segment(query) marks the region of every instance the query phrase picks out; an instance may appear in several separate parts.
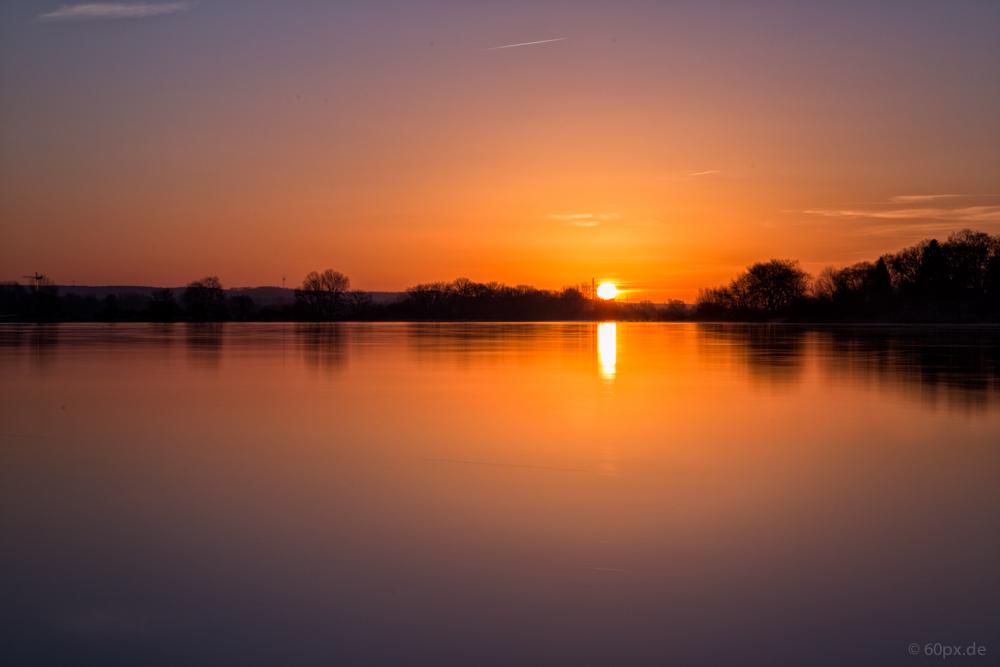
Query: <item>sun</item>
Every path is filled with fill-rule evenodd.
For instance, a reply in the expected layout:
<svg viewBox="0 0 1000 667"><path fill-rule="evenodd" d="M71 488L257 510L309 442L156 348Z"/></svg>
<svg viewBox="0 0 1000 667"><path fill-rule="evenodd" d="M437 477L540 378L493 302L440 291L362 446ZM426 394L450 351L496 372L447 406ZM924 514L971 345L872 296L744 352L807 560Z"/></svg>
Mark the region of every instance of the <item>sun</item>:
<svg viewBox="0 0 1000 667"><path fill-rule="evenodd" d="M609 282L605 282L597 287L597 294L601 299L610 300L614 298L618 293L618 291L614 284Z"/></svg>

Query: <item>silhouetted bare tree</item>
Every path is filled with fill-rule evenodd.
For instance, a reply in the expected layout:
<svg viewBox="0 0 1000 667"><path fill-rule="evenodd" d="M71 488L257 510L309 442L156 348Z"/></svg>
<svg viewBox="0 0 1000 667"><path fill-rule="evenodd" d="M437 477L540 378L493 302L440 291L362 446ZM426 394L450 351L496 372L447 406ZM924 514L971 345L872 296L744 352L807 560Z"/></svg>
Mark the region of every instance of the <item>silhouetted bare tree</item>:
<svg viewBox="0 0 1000 667"><path fill-rule="evenodd" d="M8 317L23 316L29 312L28 297L28 293L26 289L18 283L14 281L5 281L0 284L0 315Z"/></svg>
<svg viewBox="0 0 1000 667"><path fill-rule="evenodd" d="M447 315L446 307L451 293L449 285L443 281L433 283L419 284L406 289L407 301L414 313L421 317L429 318L440 317Z"/></svg>
<svg viewBox="0 0 1000 667"><path fill-rule="evenodd" d="M666 310L666 314L669 319L679 320L684 319L687 315L687 306L683 300L673 299L669 299Z"/></svg>
<svg viewBox="0 0 1000 667"><path fill-rule="evenodd" d="M884 314L892 295L892 281L884 258L880 258L877 263L861 262L842 269L831 267L825 268L815 282L812 289L813 295L821 305L827 304L829 311L844 319L877 318Z"/></svg>
<svg viewBox="0 0 1000 667"><path fill-rule="evenodd" d="M256 307L253 298L247 295L239 294L229 298L229 311L234 321L250 321L256 312Z"/></svg>
<svg viewBox="0 0 1000 667"><path fill-rule="evenodd" d="M333 320L338 316L342 303L342 295L350 288L350 279L338 271L328 269L321 274L314 271L309 273L304 280L301 288L295 290L296 303L305 309L313 318L323 320Z"/></svg>
<svg viewBox="0 0 1000 667"><path fill-rule="evenodd" d="M648 300L642 300L636 304L632 304L631 307L636 319L643 321L652 321L658 319L659 315L658 309L652 301Z"/></svg>
<svg viewBox="0 0 1000 667"><path fill-rule="evenodd" d="M975 295L984 293L988 279L991 261L1000 251L1000 238L995 238L985 233L965 229L949 236L948 240L944 247L944 252L948 260L954 292L958 294L967 293Z"/></svg>
<svg viewBox="0 0 1000 667"><path fill-rule="evenodd" d="M191 283L187 286L182 298L184 306L191 318L197 321L212 321L225 319L226 312L225 305L225 297L221 283L217 277L211 276Z"/></svg>
<svg viewBox="0 0 1000 667"><path fill-rule="evenodd" d="M727 287L701 289L698 299L699 307L707 312L718 312L732 311L751 317L773 317L790 306L796 301L804 298L809 284L809 275L801 269L797 260L783 260L773 259L767 262L757 262L734 278Z"/></svg>
<svg viewBox="0 0 1000 667"><path fill-rule="evenodd" d="M150 317L153 321L162 322L167 322L176 320L179 314L179 308L175 300L172 290L167 288L154 290L150 299L149 306Z"/></svg>
<svg viewBox="0 0 1000 667"><path fill-rule="evenodd" d="M363 319L370 309L373 300L370 293L360 290L350 290L344 294L351 317L355 319Z"/></svg>

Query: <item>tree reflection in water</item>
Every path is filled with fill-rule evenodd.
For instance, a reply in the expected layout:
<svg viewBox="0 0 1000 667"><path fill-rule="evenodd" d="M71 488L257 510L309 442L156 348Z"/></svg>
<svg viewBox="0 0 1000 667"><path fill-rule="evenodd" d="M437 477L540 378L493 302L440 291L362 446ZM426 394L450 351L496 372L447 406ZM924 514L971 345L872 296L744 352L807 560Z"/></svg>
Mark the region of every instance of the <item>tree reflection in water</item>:
<svg viewBox="0 0 1000 667"><path fill-rule="evenodd" d="M225 328L223 324L195 323L188 323L185 328L185 339L188 359L192 365L208 370L215 370L220 366L223 349Z"/></svg>
<svg viewBox="0 0 1000 667"><path fill-rule="evenodd" d="M344 326L336 323L298 324L295 329L296 339L301 350L305 361L310 367L330 373L343 369L347 365L348 355L348 338Z"/></svg>
<svg viewBox="0 0 1000 667"><path fill-rule="evenodd" d="M816 327L757 324L699 324L699 355L708 361L724 363L733 359L748 370L752 378L777 386L802 380L807 358L815 358L826 381L884 385L909 393L916 392L920 399L933 403L942 399L973 409L983 407L1000 393L1000 329L992 326L957 327L947 326L862 326Z"/></svg>

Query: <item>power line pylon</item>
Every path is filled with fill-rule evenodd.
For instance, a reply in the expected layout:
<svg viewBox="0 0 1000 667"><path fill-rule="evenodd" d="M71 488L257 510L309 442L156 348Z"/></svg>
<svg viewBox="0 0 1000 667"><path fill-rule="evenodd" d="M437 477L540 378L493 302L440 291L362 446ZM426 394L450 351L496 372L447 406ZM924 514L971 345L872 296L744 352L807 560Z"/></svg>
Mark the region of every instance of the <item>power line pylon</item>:
<svg viewBox="0 0 1000 667"><path fill-rule="evenodd" d="M33 288L36 293L39 289L41 280L46 276L40 274L36 271L33 276L22 276L25 278L33 280Z"/></svg>

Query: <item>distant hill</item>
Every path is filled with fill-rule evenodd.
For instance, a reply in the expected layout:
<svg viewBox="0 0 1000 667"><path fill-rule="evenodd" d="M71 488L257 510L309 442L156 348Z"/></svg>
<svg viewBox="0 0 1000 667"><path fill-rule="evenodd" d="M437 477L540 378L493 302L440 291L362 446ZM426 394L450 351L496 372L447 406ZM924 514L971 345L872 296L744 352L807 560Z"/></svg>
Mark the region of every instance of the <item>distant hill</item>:
<svg viewBox="0 0 1000 667"><path fill-rule="evenodd" d="M224 290L228 296L250 296L258 308L279 307L294 303L294 289L268 286L262 287L235 287ZM139 294L149 298L155 290L164 289L160 287L119 285L111 286L56 286L60 296L75 295L83 297L90 296L102 299L109 295L119 297L124 294ZM391 303L404 296L406 292L388 292L376 291L371 293L374 303L381 304ZM179 302L184 292L184 287L170 287L175 297Z"/></svg>

